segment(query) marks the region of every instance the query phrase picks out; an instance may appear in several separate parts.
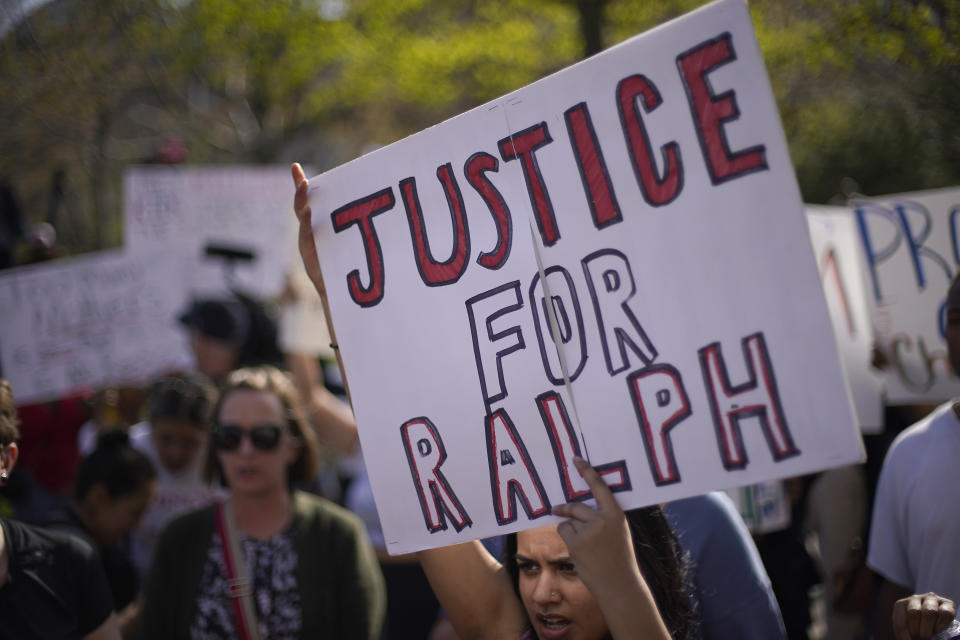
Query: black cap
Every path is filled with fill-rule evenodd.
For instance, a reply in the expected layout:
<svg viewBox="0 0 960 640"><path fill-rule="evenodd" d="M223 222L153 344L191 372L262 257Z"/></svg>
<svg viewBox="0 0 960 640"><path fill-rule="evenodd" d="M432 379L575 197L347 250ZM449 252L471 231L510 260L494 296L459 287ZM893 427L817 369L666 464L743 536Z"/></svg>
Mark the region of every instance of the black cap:
<svg viewBox="0 0 960 640"><path fill-rule="evenodd" d="M189 328L194 329L208 337L229 342L243 343L246 339L249 327L249 320L247 311L242 303L232 300L203 299L192 302L186 311L179 316L179 322Z"/></svg>

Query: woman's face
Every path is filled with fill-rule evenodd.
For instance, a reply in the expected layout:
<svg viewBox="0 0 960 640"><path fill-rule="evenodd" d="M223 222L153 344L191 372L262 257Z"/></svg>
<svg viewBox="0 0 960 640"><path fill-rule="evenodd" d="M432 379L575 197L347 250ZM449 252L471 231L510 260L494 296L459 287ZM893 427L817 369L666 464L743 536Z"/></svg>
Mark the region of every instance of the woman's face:
<svg viewBox="0 0 960 640"><path fill-rule="evenodd" d="M240 436L235 448L224 448L221 443L225 438L217 436L213 444L217 447L219 461L228 485L235 494L262 494L272 492L278 489L286 490L288 468L296 459L299 449L299 443L289 430L281 401L278 396L270 392L245 389L236 389L229 392L221 404L217 428L222 432L228 431ZM262 437L252 438L251 434L255 430L260 434L279 433L274 445L265 447ZM253 443L256 438L260 446Z"/></svg>
<svg viewBox="0 0 960 640"><path fill-rule="evenodd" d="M237 346L229 342L209 337L195 329L190 330L190 346L195 358L197 370L213 380L220 380L227 376L236 366L239 350Z"/></svg>
<svg viewBox="0 0 960 640"><path fill-rule="evenodd" d="M524 607L535 632L540 640L598 640L608 634L608 627L595 599L579 578L563 540L557 532L555 525L517 533L517 552L515 560L519 570L519 590Z"/></svg>
<svg viewBox="0 0 960 640"><path fill-rule="evenodd" d="M110 497L104 485L95 485L88 495L92 495L96 505L96 514L93 524L91 533L98 543L104 546L110 546L118 542L125 536L139 528L144 513L151 502L156 490L156 481L151 479L147 482L136 492L124 494L116 497Z"/></svg>
<svg viewBox="0 0 960 640"><path fill-rule="evenodd" d="M156 419L151 422L151 436L158 458L165 469L172 473L178 473L198 464L207 442L208 434L205 426L181 419Z"/></svg>

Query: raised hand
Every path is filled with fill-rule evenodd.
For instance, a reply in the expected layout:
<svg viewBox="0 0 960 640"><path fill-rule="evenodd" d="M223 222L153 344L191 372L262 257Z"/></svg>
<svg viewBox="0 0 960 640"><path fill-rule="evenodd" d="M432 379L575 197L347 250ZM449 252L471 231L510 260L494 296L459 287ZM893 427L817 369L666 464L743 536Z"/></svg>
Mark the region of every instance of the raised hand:
<svg viewBox="0 0 960 640"><path fill-rule="evenodd" d="M335 451L349 455L355 450L358 439L356 423L351 409L330 393L322 384L322 375L318 371L315 359L293 356L288 356L288 362L308 417L322 442ZM298 238L298 248L306 271L321 299L332 344L336 345L337 341L330 314L311 221L312 213L308 201L309 182L299 163L292 163L291 171L295 187L294 210L299 223ZM349 389L339 348L335 347L335 354L348 395Z"/></svg>
<svg viewBox="0 0 960 640"><path fill-rule="evenodd" d="M609 580L612 575L623 573L624 568L637 566L627 521L624 513L618 504L609 488L594 468L582 458L575 457L574 462L578 471L587 483L597 503L596 510L581 502L575 502L553 507L553 515L570 518L558 526L557 530L566 544L582 581L590 588L594 584Z"/></svg>
<svg viewBox="0 0 960 640"><path fill-rule="evenodd" d="M897 640L928 640L937 632L948 627L956 615L956 607L952 600L941 597L934 593L930 592L925 594L917 594L898 600L894 605L892 616L892 621L894 636Z"/></svg>
<svg viewBox="0 0 960 640"><path fill-rule="evenodd" d="M309 183L299 163L292 163L291 171L295 187L294 210L299 223L298 244L300 255L307 273L321 297L325 300L325 288L322 277L311 220L312 212L308 202L308 195Z"/></svg>
<svg viewBox="0 0 960 640"><path fill-rule="evenodd" d="M638 566L626 517L609 488L594 468L577 456L573 463L590 488L597 503L596 509L579 502L556 506L552 511L554 515L569 518L558 526L557 530L566 544L577 574L593 595L603 613L612 637L617 639L634 638L669 640L670 636L657 608L651 592Z"/></svg>

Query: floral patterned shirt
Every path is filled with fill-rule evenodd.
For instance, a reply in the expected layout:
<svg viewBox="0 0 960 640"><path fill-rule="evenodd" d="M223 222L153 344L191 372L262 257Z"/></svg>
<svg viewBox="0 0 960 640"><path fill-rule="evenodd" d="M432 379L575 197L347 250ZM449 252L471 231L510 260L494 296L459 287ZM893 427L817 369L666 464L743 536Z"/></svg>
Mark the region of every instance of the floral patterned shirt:
<svg viewBox="0 0 960 640"><path fill-rule="evenodd" d="M247 568L251 575L252 595L261 637L279 640L293 640L297 638L301 627L302 609L296 578L297 554L293 547L292 530L288 529L268 540L249 539L240 534L241 545L245 553ZM237 637L234 609L229 596L222 543L216 531L203 568L200 596L197 603L197 615L190 630L193 640L218 640Z"/></svg>

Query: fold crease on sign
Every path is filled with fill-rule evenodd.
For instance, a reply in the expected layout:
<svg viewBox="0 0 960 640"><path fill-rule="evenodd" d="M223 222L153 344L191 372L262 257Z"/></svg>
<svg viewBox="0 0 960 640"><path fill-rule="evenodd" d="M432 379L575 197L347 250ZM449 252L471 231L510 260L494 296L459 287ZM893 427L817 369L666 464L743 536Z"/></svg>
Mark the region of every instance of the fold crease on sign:
<svg viewBox="0 0 960 640"><path fill-rule="evenodd" d="M573 389L565 352L562 346L563 342L556 315L556 311L552 302L553 298L545 269L541 252L536 239L538 235L534 226L533 211L526 218L531 231L530 238L540 280L543 287L544 297L548 302L545 306L552 340L560 364L564 388L570 404L574 430L579 440L583 458L590 462L589 450L583 433ZM507 105L504 105L503 111L505 124L512 144L514 129L510 123ZM509 105L518 105L520 101L516 100ZM529 304L535 304L532 299Z"/></svg>

